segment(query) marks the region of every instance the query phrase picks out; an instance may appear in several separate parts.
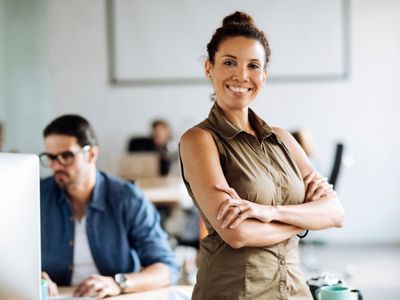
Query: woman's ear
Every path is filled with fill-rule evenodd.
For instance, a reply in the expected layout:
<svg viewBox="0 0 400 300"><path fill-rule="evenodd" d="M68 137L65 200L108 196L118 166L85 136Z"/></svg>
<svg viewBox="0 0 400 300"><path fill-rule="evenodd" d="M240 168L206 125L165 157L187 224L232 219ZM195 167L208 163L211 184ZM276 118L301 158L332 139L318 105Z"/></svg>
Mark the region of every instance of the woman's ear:
<svg viewBox="0 0 400 300"><path fill-rule="evenodd" d="M268 79L268 74L266 70L262 73L264 73L263 76L263 84L266 84Z"/></svg>
<svg viewBox="0 0 400 300"><path fill-rule="evenodd" d="M212 70L213 66L209 60L207 59L204 66L205 72L206 77L211 80L212 78Z"/></svg>

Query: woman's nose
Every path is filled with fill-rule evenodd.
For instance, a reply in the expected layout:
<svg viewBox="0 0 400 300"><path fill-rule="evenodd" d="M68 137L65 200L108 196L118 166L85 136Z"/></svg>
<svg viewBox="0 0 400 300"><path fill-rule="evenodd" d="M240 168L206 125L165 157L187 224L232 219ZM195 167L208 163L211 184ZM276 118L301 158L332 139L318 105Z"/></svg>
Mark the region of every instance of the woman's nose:
<svg viewBox="0 0 400 300"><path fill-rule="evenodd" d="M234 74L232 78L233 80L242 81L248 81L248 71L246 67L244 67L238 66L236 69Z"/></svg>

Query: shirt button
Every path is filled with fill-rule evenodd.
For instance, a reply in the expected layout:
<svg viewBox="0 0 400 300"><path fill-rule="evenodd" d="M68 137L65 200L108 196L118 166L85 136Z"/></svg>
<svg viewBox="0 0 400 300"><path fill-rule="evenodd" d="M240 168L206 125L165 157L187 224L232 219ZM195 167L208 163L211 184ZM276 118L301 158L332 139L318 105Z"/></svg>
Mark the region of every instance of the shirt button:
<svg viewBox="0 0 400 300"><path fill-rule="evenodd" d="M281 258L280 263L282 266L286 264L285 260L283 258L282 260Z"/></svg>
<svg viewBox="0 0 400 300"><path fill-rule="evenodd" d="M69 243L69 244L71 247L74 246L74 240L70 240Z"/></svg>

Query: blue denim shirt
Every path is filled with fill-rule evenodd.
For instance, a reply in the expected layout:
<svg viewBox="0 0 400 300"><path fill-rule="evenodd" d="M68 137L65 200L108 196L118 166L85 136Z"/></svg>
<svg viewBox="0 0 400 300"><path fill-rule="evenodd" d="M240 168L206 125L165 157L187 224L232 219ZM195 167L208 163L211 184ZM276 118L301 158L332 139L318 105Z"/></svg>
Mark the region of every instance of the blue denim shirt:
<svg viewBox="0 0 400 300"><path fill-rule="evenodd" d="M118 273L138 272L142 268L158 262L163 263L169 267L171 275L171 284L175 283L179 274L174 255L169 245L166 234L160 226L159 215L152 204L145 198L142 191L135 185L128 182L101 172L96 172L96 182L91 199L86 209L86 231L91 252L95 263L101 275L112 276ZM74 221L73 212L65 193L56 184L53 177L49 177L41 181L41 228L42 270L48 273L51 279L60 285L70 285L73 269Z"/></svg>

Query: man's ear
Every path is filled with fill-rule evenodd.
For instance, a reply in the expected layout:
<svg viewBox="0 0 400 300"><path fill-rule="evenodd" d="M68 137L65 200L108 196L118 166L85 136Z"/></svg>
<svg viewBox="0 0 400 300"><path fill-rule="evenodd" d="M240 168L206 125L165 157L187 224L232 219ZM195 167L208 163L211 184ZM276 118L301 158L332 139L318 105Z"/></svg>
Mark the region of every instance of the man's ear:
<svg viewBox="0 0 400 300"><path fill-rule="evenodd" d="M98 158L99 152L100 151L98 146L96 145L92 145L90 149L88 151L88 156L89 162L94 162L94 163L96 162Z"/></svg>
<svg viewBox="0 0 400 300"><path fill-rule="evenodd" d="M204 66L205 72L205 74L208 79L212 79L212 72L213 66L209 60L207 59Z"/></svg>

